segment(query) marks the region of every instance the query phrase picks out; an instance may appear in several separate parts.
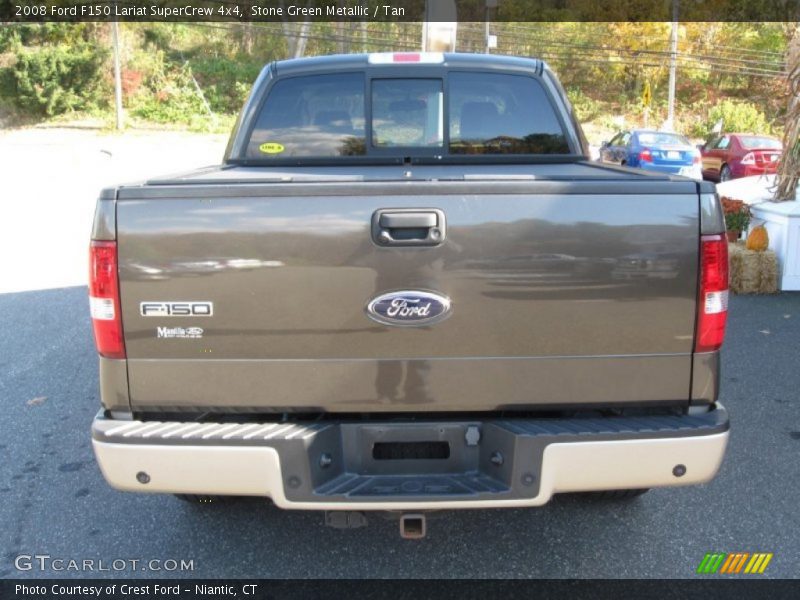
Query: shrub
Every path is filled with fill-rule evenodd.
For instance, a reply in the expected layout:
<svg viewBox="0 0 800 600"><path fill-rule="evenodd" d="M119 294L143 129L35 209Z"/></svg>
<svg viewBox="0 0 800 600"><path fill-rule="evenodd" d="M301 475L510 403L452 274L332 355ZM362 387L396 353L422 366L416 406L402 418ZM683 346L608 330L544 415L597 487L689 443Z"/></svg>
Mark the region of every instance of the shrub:
<svg viewBox="0 0 800 600"><path fill-rule="evenodd" d="M6 72L5 85L17 106L28 112L41 115L52 116L75 110L94 110L108 105L111 93L110 78L103 76L108 51L95 45L82 44L70 46L45 46L36 50L18 49L13 63Z"/></svg>
<svg viewBox="0 0 800 600"><path fill-rule="evenodd" d="M680 111L678 115L678 130L691 137L703 139L708 139L710 133L710 129L707 116L708 112L708 107L703 105L703 103L698 102L693 107L693 111Z"/></svg>
<svg viewBox="0 0 800 600"><path fill-rule="evenodd" d="M576 88L572 88L567 91L567 95L575 111L576 116L580 122L586 122L594 119L602 113L602 107L600 103L587 96L580 90Z"/></svg>
<svg viewBox="0 0 800 600"><path fill-rule="evenodd" d="M238 113L246 97L252 83L258 75L262 67L261 60L257 61L243 57L233 58L198 57L190 61L192 70L213 111L221 113Z"/></svg>
<svg viewBox="0 0 800 600"><path fill-rule="evenodd" d="M0 52L7 52L22 46L36 47L47 45L59 45L84 44L96 38L98 31L108 25L93 23L44 23L30 24L17 23L13 26L3 25L0 29Z"/></svg>
<svg viewBox="0 0 800 600"><path fill-rule="evenodd" d="M721 119L723 123L723 132L739 132L770 134L771 129L763 112L751 103L737 102L729 100L725 100L712 107L709 111L702 137L709 137L714 126Z"/></svg>
<svg viewBox="0 0 800 600"><path fill-rule="evenodd" d="M20 45L20 38L19 34L14 27L9 27L5 29L0 28L0 54L12 50Z"/></svg>
<svg viewBox="0 0 800 600"><path fill-rule="evenodd" d="M726 226L726 230L731 231L745 231L749 225L751 215L749 206L744 201L723 196L721 198Z"/></svg>
<svg viewBox="0 0 800 600"><path fill-rule="evenodd" d="M141 93L137 94L129 100L131 115L150 121L162 123L191 124L194 117L209 115L191 79L191 73L187 67L168 69L154 77L148 83L149 90L142 88Z"/></svg>

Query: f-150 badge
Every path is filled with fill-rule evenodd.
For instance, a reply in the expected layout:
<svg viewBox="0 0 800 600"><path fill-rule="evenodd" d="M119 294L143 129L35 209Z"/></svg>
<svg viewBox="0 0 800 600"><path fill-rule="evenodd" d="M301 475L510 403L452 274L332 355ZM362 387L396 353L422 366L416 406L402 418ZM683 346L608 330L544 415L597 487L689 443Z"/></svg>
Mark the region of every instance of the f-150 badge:
<svg viewBox="0 0 800 600"><path fill-rule="evenodd" d="M146 317L207 317L213 315L213 303L208 301L189 301L171 302L149 301L140 303L140 315Z"/></svg>
<svg viewBox="0 0 800 600"><path fill-rule="evenodd" d="M398 291L386 293L376 297L369 302L366 308L367 315L372 319L383 324L395 326L420 326L429 325L440 321L448 317L451 311L451 302L448 297L434 292L413 291Z"/></svg>

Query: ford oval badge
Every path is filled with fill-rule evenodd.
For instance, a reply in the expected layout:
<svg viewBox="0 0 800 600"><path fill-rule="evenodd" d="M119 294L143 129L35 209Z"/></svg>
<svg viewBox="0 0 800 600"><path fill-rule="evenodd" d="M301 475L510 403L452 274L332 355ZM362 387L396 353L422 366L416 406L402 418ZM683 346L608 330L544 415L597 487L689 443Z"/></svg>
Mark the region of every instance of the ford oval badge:
<svg viewBox="0 0 800 600"><path fill-rule="evenodd" d="M440 321L448 317L451 311L451 302L449 298L437 293L425 291L396 291L383 294L371 300L366 308L368 316L374 320L383 324L395 326L420 326L429 325Z"/></svg>

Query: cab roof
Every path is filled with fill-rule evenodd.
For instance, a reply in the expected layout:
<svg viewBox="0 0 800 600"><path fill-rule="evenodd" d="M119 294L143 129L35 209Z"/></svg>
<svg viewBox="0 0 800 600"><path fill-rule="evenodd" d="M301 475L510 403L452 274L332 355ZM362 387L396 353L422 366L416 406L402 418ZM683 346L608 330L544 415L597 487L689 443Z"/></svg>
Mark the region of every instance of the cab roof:
<svg viewBox="0 0 800 600"><path fill-rule="evenodd" d="M504 71L517 70L540 74L546 65L540 59L501 55L462 53L395 52L391 53L352 54L329 55L277 61L271 64L275 74L280 76L297 73L329 71L347 69L360 69L411 68L415 69L434 68L475 68L483 71L495 69ZM390 58L394 56L398 58L394 61L390 60L376 61L376 57ZM420 58L414 61L415 56Z"/></svg>

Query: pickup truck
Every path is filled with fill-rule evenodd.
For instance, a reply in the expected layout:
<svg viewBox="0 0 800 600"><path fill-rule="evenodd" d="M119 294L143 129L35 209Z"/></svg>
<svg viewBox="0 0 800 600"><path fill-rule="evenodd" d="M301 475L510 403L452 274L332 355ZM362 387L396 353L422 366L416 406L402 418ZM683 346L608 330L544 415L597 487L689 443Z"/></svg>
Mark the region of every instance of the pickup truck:
<svg viewBox="0 0 800 600"><path fill-rule="evenodd" d="M97 203L90 254L90 307L98 352L102 408L92 424L93 450L106 481L119 490L170 493L195 500L232 496L265 496L281 508L327 511L333 524L352 525L364 511L395 511L406 537L424 536L426 510L540 506L558 492L600 492L624 498L654 487L696 484L712 480L721 465L728 437L729 417L717 400L728 293L727 252L722 211L712 183L594 163L571 105L551 69L541 60L471 54L383 53L279 61L264 67L236 123L222 165L103 190Z"/></svg>

